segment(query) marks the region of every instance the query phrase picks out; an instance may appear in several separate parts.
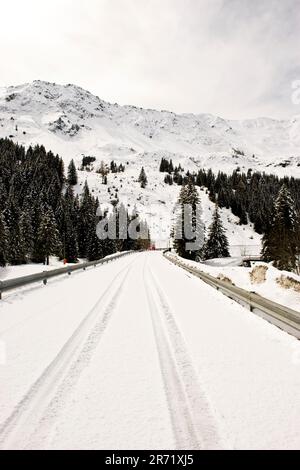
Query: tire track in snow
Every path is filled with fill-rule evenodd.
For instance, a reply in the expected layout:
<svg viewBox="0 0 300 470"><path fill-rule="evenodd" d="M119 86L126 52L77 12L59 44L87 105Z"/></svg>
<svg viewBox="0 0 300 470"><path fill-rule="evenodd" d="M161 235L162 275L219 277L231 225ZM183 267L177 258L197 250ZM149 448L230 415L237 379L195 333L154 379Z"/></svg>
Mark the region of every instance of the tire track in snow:
<svg viewBox="0 0 300 470"><path fill-rule="evenodd" d="M227 448L221 437L218 424L206 395L200 384L198 375L191 359L184 339L178 327L173 314L165 296L162 292L150 269L144 266L144 281L155 335L162 373L173 429L177 449L220 449Z"/></svg>
<svg viewBox="0 0 300 470"><path fill-rule="evenodd" d="M39 377L16 407L11 415L0 428L0 449L14 449L39 448L43 446L49 437L49 433L54 424L59 413L68 397L68 394L76 383L85 367L89 364L94 351L98 344L105 330L114 311L130 270L136 258L135 258L113 278L111 283L82 321L54 359Z"/></svg>

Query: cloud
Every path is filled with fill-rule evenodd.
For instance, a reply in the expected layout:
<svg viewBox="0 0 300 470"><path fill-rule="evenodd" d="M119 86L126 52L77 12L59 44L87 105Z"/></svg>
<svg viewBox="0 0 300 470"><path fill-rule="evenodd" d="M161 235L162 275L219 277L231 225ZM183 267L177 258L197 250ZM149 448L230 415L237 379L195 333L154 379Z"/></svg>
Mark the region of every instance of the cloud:
<svg viewBox="0 0 300 470"><path fill-rule="evenodd" d="M300 112L291 100L291 82L300 78L299 41L300 0L149 0L52 0L45 9L44 2L36 0L15 0L13 4L0 0L2 23L0 34L0 48L2 67L0 78L0 85L8 85L40 79L65 83L71 82L84 87L109 101L161 109L168 109L178 112L209 112L226 117L238 118L265 115L283 117Z"/></svg>

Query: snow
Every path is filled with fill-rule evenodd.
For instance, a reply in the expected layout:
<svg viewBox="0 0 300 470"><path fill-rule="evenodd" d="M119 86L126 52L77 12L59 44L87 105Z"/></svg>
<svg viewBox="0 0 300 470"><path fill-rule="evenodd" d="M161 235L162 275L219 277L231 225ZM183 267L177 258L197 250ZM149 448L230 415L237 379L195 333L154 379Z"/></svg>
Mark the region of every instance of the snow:
<svg viewBox="0 0 300 470"><path fill-rule="evenodd" d="M136 158L136 168L126 168L125 173L112 174L108 175L108 186L101 184L102 180L101 175L90 172L79 172L79 184L76 191L80 193L86 179L94 195L98 197L103 207L107 207L115 197L115 189L108 193L108 187L115 187L121 202L131 210L136 207L138 211L147 221L150 227L151 236L159 249L168 247L171 228L174 222L174 209L181 187L176 185L170 186L164 183L165 174L158 172L160 161L159 157L148 164L146 171L148 182L147 188L142 190L138 181L140 171L144 160ZM231 255L238 256L245 254L252 254L259 255L261 251L261 236L254 231L252 224L245 226L239 225L239 218L233 215L231 211L225 208L219 211L229 241ZM202 218L207 229L211 223L215 206L209 199L207 191L203 189L199 192L203 214ZM119 163L119 159L113 158Z"/></svg>
<svg viewBox="0 0 300 470"><path fill-rule="evenodd" d="M29 275L34 274L53 269L61 268L66 266L63 262L54 257L50 257L50 262L48 267L42 264L36 264L32 263L23 265L15 266L11 266L9 265L4 268L0 266L0 280L5 280L12 279Z"/></svg>
<svg viewBox="0 0 300 470"><path fill-rule="evenodd" d="M300 344L296 340L170 263L159 253L138 253L100 267L50 281L48 286L39 286L6 295L0 305L0 339L6 347L7 363L0 365L0 447L22 449L153 449L213 448L258 449L300 448L300 397L298 392L300 383Z"/></svg>
<svg viewBox="0 0 300 470"><path fill-rule="evenodd" d="M13 140L27 146L39 143L63 157L66 167L72 158L80 169L83 155L96 157L95 170L99 167L102 159L108 164L113 160L126 166L125 173L108 176L108 185L117 188L119 198L132 209L136 205L142 216L153 222L152 234L159 247L166 247L168 242L172 210L177 198L180 188L167 186L164 182L165 175L158 172L161 158L172 159L176 165L181 164L185 171L211 167L216 173L220 170L230 172L238 167L245 171L250 168L280 175L299 176L300 141L298 137L299 117L284 121L262 118L240 121L231 121L207 114L185 114L179 115L166 111L151 110L108 103L75 85L64 86L36 80L28 84L6 88L0 97L0 137L13 136ZM228 232L232 255L239 256L241 250L254 245L259 253L260 239L251 226L241 227L230 211L222 209L222 219ZM116 199L114 192L110 196L101 181L101 177L94 172L79 172L79 193L86 179L102 204ZM137 182L142 165L146 169L149 185L144 191ZM211 221L212 204L203 193L204 218ZM281 165L284 159L290 162L284 169ZM236 155L233 148L246 154ZM59 118L63 124L60 129L57 125ZM74 126L78 126L78 131L74 131Z"/></svg>
<svg viewBox="0 0 300 470"><path fill-rule="evenodd" d="M29 275L66 267L75 265L71 263L65 263L61 260L55 257L49 257L49 266L45 266L44 264L38 264L30 263L16 266L8 265L5 267L0 267L0 280L4 280L13 279ZM104 257L105 260L112 259L120 254L119 252ZM85 259L79 259L78 262L80 264L88 261ZM129 253L127 252L122 252L122 254Z"/></svg>
<svg viewBox="0 0 300 470"><path fill-rule="evenodd" d="M159 275L161 287L172 308L176 313L179 327L184 335L212 403L223 419L223 424L228 434L229 446L240 449L254 449L299 448L299 424L300 398L296 390L300 383L299 355L300 345L298 341L248 311L195 278L183 272L179 274L175 266L171 277L170 268L156 260L160 270ZM189 281L183 282L184 276ZM187 299L189 307L186 307Z"/></svg>
<svg viewBox="0 0 300 470"><path fill-rule="evenodd" d="M230 279L235 285L249 291L257 293L266 298L300 312L300 293L292 289L285 289L276 282L282 275L293 278L300 282L300 276L290 272L285 271L281 271L273 267L271 263L253 262L251 268L239 266L242 262L243 258L229 258L210 260L204 263L200 263L193 261L183 259L172 253L174 257L179 259L189 265L215 277L223 275ZM251 283L250 273L257 266L267 266L266 280L260 284L255 284Z"/></svg>
<svg viewBox="0 0 300 470"><path fill-rule="evenodd" d="M300 347L297 341L173 265L156 253L130 255L111 264L51 280L46 287L38 284L4 295L0 305L0 362L6 354L7 362L0 365L0 448L132 449L235 448L300 448L300 393ZM299 115L291 120L258 119L239 121L231 121L207 114L177 114L108 103L75 85L64 86L39 81L0 90L0 138L12 135L14 141L27 146L39 143L63 157L66 166L73 157L78 169L84 156L96 157L93 172L80 171L76 193L80 194L85 180L104 208L117 198L130 210L135 208L149 223L152 237L158 248L168 246L174 206L181 187L165 185L164 174L158 171L162 156L192 172L204 167L229 172L238 167L297 177L300 173ZM281 288L275 281L283 273L268 265L267 281L257 286L250 283L250 268L239 267L243 256L261 254L261 238L250 224L243 227L229 209L221 209L220 214L229 241L231 258L191 264L215 276L222 273L239 286L299 311L300 293ZM49 267L34 264L0 268L0 281L64 266L53 257ZM112 160L125 166L125 173L108 174L108 186L102 184L102 178L96 171L102 160L109 164ZM206 228L211 224L214 208L204 188L199 191ZM143 191L137 181L142 165L146 171L149 185Z"/></svg>
<svg viewBox="0 0 300 470"><path fill-rule="evenodd" d="M226 171L238 167L258 169L263 170L267 168L276 172L293 175L295 171L299 174L297 164L299 160L299 115L289 120L278 120L265 118L237 121L228 120L208 114L187 114L177 115L171 112L145 109L108 103L75 85L64 86L40 81L35 81L28 84L3 89L0 95L0 117L3 127L0 126L0 135L13 134L15 139L24 143L47 143L48 147L59 153L66 159L73 157L78 158L83 153L90 152L98 158L109 157L113 148L123 148L123 156L132 160L132 148L139 154L148 153L150 158L157 152L174 153L174 158L201 166L213 166ZM22 115L27 115L29 119L26 137L22 133ZM60 117L65 124L64 130L56 130L52 126ZM72 137L68 132L72 125L78 125L81 130ZM290 160L289 166L283 169L279 164L285 159ZM233 148L242 152L236 159ZM21 127L16 134L15 130L16 122Z"/></svg>
<svg viewBox="0 0 300 470"><path fill-rule="evenodd" d="M222 224L226 232L230 247L230 255L235 256L260 255L261 251L261 236L254 231L252 224L244 225L243 226L239 224L239 218L233 215L230 209L223 208L220 213ZM202 190L200 193L200 197L203 213L203 219L206 229L208 229L212 222L215 209L215 204L210 201L206 190Z"/></svg>

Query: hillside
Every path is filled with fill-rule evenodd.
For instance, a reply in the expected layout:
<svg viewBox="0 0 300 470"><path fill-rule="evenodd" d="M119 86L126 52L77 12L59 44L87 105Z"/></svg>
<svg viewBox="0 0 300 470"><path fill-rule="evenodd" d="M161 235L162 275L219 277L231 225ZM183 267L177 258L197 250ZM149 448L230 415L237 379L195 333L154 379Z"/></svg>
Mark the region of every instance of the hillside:
<svg viewBox="0 0 300 470"><path fill-rule="evenodd" d="M92 172L80 172L80 184L77 191L86 179L94 193L99 196L101 203L109 202L117 196L131 208L136 204L148 220L153 219L153 238L165 241L168 237L170 222L170 214L179 190L178 186L170 187L164 184L164 175L157 171L162 157L171 158L176 164L180 163L186 171L212 167L216 171L231 171L238 167L245 170L250 168L282 175L300 175L300 118L282 121L266 118L238 121L227 120L207 114L186 114L178 115L171 112L150 110L108 103L77 86L71 85L64 86L38 81L32 83L0 90L0 137L9 137L15 141L26 146L39 143L63 157L66 164L73 158L79 169L83 156L96 157ZM222 210L222 218L227 228L231 245L250 245L259 246L260 238L251 228L236 225L238 219L226 210ZM101 159L108 163L112 160L125 165L125 172L109 176L110 194L107 186L101 185L101 176L95 172L99 167ZM141 166L145 167L149 182L148 187L142 191L137 181ZM202 200L204 207L204 218L207 223L211 220L211 205L206 194L202 191ZM162 226L166 229L160 234Z"/></svg>

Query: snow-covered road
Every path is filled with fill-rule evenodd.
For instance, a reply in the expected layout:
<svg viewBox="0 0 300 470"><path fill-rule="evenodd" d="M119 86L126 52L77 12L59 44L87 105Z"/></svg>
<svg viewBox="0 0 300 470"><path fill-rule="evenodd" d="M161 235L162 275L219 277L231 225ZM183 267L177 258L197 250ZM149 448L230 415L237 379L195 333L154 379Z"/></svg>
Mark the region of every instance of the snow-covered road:
<svg viewBox="0 0 300 470"><path fill-rule="evenodd" d="M159 253L142 253L132 255L86 272L79 272L68 278L55 279L45 287L38 286L6 296L0 304L0 345L7 355L0 367L0 448L29 449L188 449L231 448L300 448L300 343L169 262Z"/></svg>

